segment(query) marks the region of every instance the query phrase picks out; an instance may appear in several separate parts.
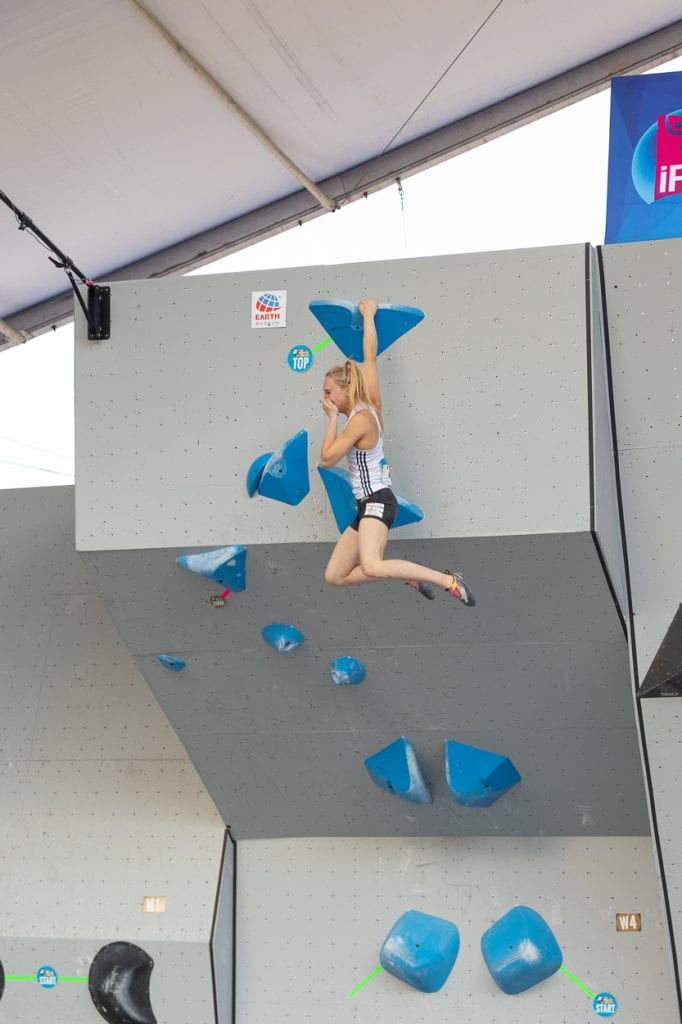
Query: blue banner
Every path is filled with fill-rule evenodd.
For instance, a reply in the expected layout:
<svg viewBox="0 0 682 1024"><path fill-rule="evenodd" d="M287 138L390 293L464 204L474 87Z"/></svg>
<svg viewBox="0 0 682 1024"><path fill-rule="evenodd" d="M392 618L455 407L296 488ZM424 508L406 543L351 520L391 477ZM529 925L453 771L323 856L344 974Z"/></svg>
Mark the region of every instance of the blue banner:
<svg viewBox="0 0 682 1024"><path fill-rule="evenodd" d="M606 228L605 243L610 243L682 237L682 72L617 77L612 80Z"/></svg>

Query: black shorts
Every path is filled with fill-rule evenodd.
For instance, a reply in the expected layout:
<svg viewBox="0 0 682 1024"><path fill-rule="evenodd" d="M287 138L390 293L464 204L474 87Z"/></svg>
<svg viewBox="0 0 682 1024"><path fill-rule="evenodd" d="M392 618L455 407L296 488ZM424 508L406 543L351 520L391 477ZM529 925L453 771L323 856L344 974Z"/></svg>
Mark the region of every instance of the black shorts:
<svg viewBox="0 0 682 1024"><path fill-rule="evenodd" d="M376 519L382 522L390 529L396 518L398 510L397 500L390 488L383 488L362 499L357 499L357 514L354 520L350 523L350 527L357 531L361 520L367 518Z"/></svg>

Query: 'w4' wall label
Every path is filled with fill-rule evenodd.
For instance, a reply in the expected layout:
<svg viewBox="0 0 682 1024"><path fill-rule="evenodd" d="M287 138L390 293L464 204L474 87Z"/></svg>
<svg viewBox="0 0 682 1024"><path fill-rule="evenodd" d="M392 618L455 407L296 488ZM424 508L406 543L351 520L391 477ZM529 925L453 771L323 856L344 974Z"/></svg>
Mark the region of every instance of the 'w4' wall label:
<svg viewBox="0 0 682 1024"><path fill-rule="evenodd" d="M263 328L286 327L286 319L287 291L252 292L251 313L251 328Z"/></svg>
<svg viewBox="0 0 682 1024"><path fill-rule="evenodd" d="M641 915L638 913L620 913L616 915L616 931L641 931Z"/></svg>

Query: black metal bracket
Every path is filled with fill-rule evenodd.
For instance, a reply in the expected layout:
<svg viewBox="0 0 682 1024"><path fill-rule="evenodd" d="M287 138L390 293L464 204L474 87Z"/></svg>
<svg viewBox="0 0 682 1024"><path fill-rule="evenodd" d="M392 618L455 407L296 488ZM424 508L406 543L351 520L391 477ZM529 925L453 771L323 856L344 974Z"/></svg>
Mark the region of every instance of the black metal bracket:
<svg viewBox="0 0 682 1024"><path fill-rule="evenodd" d="M110 338L110 287L96 285L80 271L78 267L44 234L24 212L17 208L5 193L0 190L0 200L12 210L17 220L20 231L27 231L59 258L47 257L54 266L65 271L88 324L88 340L104 340ZM88 289L88 302L86 306L74 279L74 273Z"/></svg>
<svg viewBox="0 0 682 1024"><path fill-rule="evenodd" d="M92 284L88 287L88 340L105 340L110 338L110 287Z"/></svg>

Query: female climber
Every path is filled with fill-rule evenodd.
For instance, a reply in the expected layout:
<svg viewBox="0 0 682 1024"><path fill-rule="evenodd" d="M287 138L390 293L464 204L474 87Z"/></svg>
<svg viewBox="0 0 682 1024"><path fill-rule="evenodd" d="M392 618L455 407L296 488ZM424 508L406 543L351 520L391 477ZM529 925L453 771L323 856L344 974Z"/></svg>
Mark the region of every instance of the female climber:
<svg viewBox="0 0 682 1024"><path fill-rule="evenodd" d="M383 424L377 362L377 337L374 319L378 301L366 299L358 303L363 322L363 349L364 363L360 364L350 360L329 370L325 377L321 404L329 420L321 451L320 465L324 468L332 467L347 456L353 492L357 502L357 516L338 541L325 571L325 580L333 586L347 586L384 579L402 580L430 600L435 596L429 584L440 587L469 607L475 604L473 593L459 573L441 572L405 560L383 559L390 528L397 514L397 502L393 493L383 448ZM347 417L346 425L337 437L339 412Z"/></svg>

